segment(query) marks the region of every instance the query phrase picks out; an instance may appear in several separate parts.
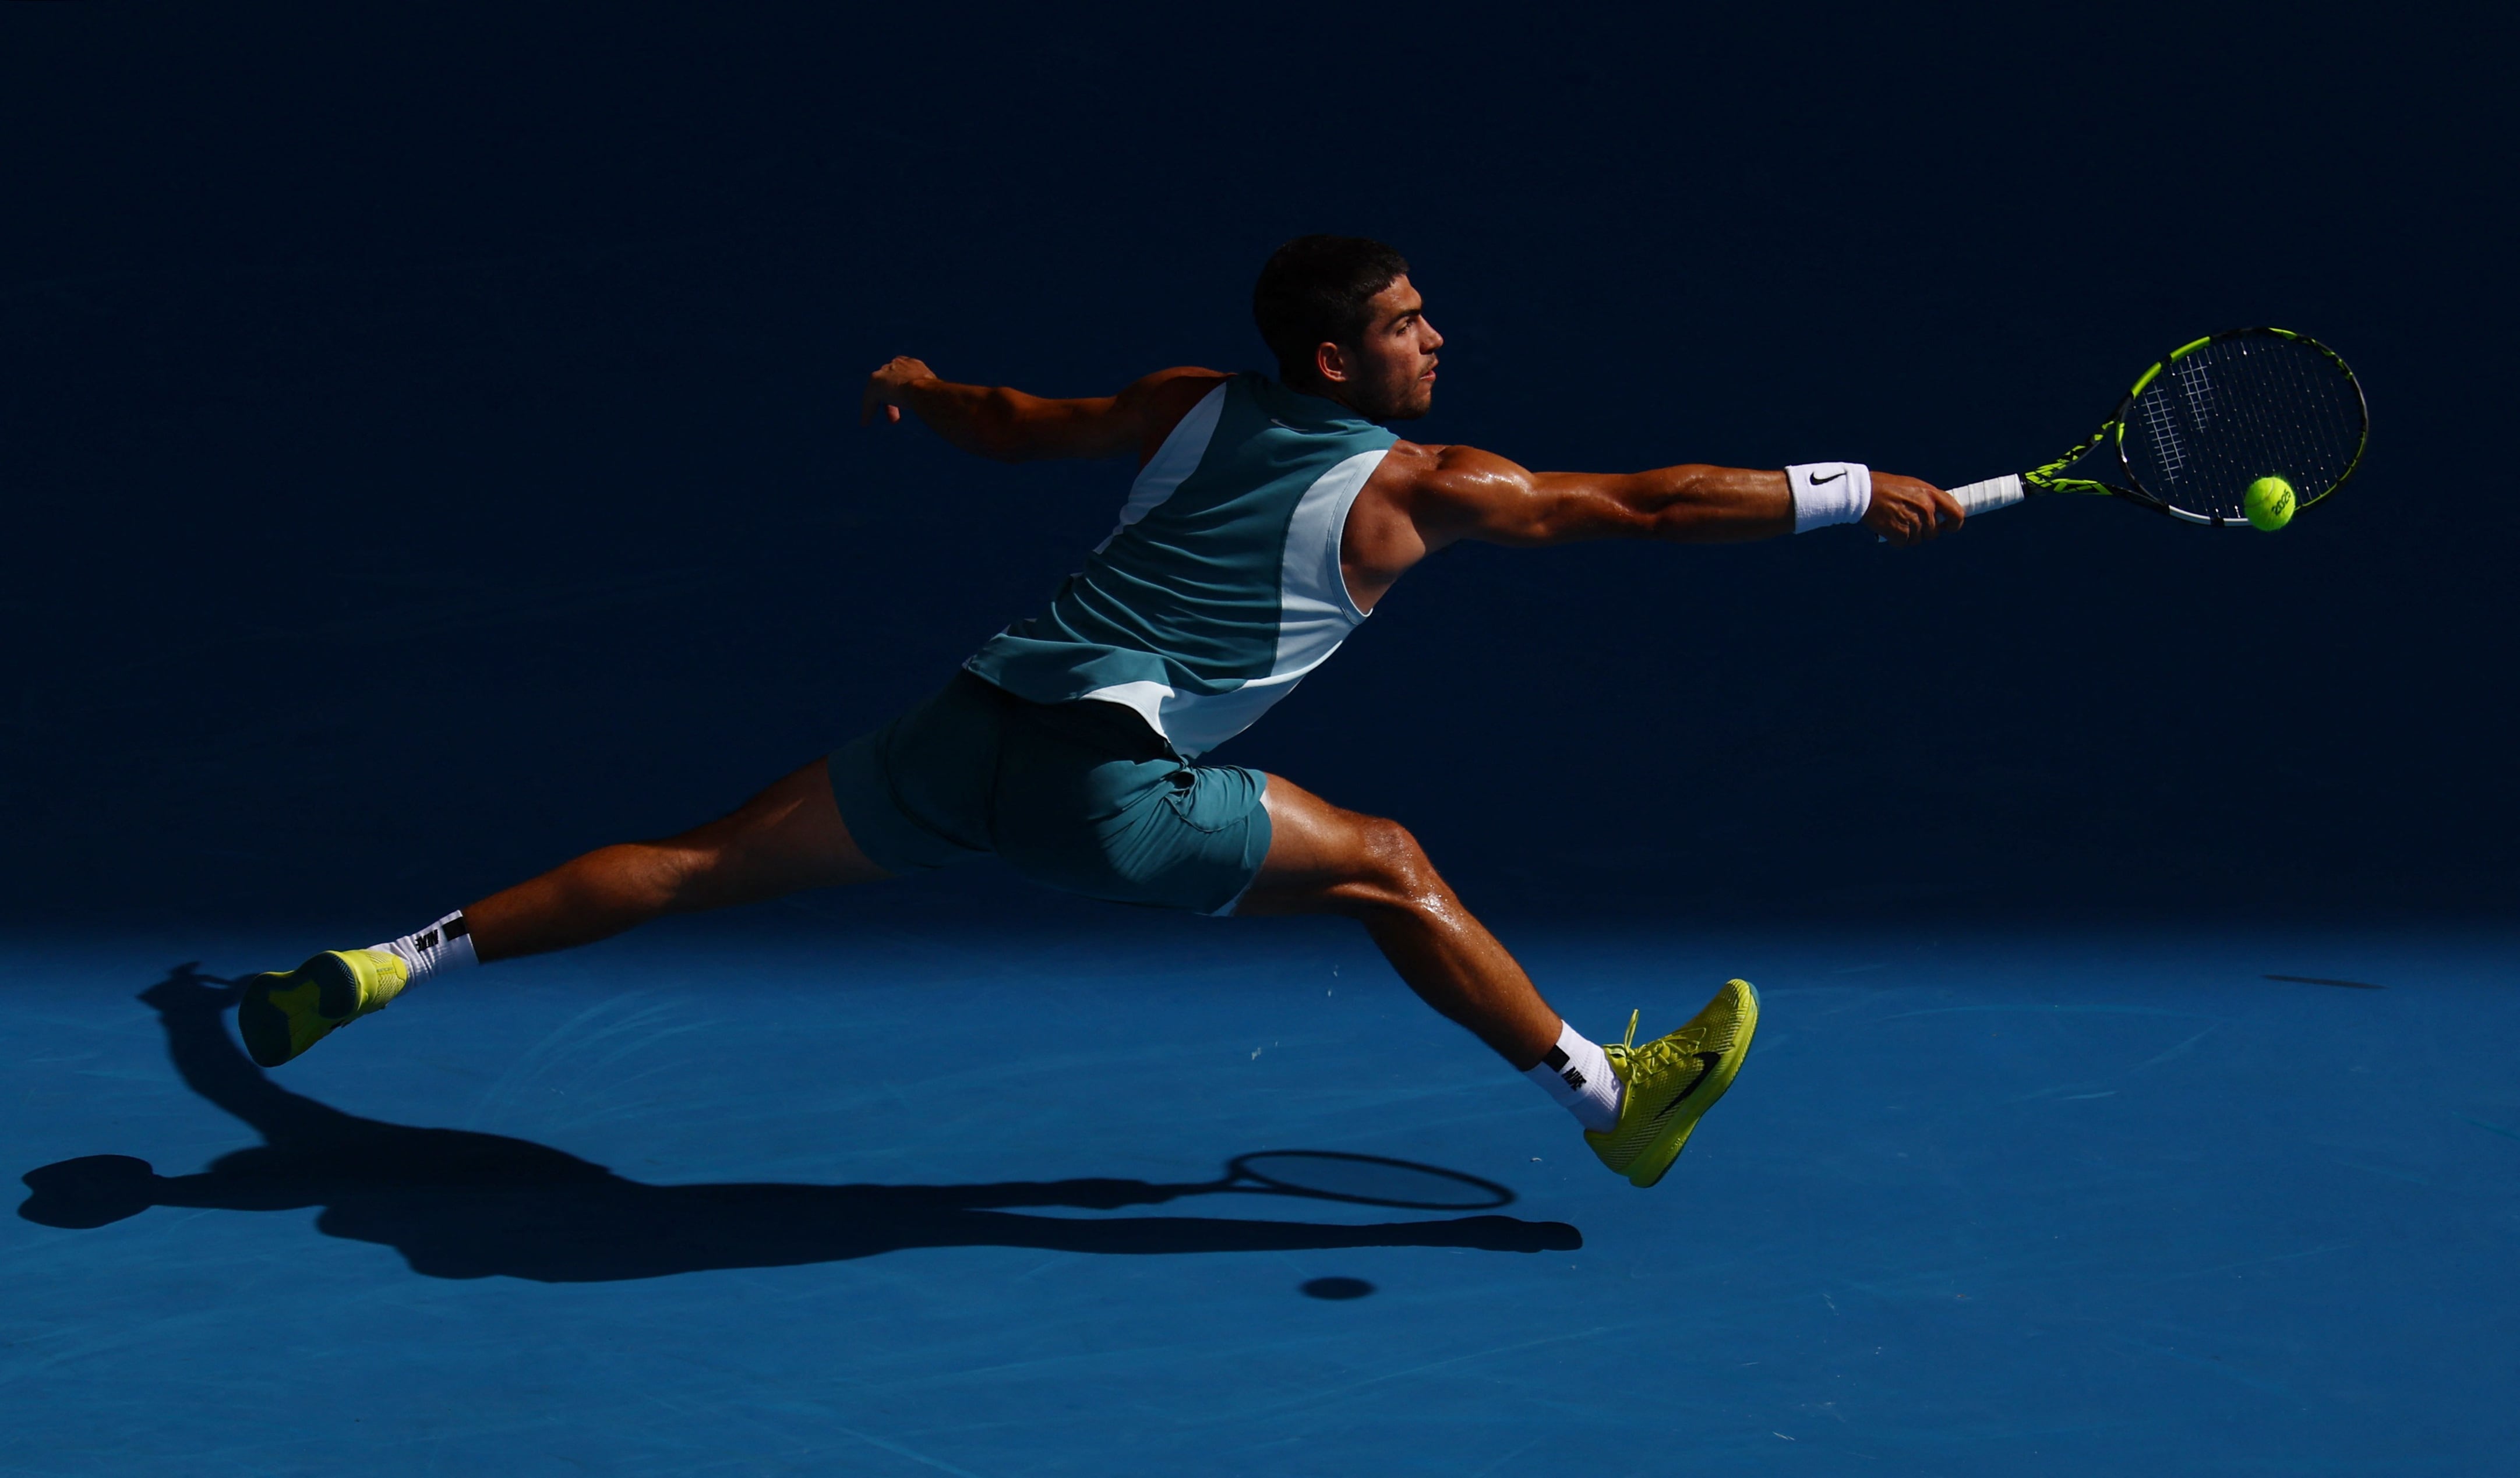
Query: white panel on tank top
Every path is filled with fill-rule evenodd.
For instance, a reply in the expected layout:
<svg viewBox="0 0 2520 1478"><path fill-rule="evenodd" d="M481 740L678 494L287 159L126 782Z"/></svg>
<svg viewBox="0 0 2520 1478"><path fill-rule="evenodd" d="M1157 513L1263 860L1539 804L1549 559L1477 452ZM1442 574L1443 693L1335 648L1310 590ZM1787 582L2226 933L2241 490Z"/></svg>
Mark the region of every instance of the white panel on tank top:
<svg viewBox="0 0 2520 1478"><path fill-rule="evenodd" d="M1221 381L1183 417L1137 476L1114 529L1094 549L1101 554L1121 533L1171 497L1202 460L1220 421L1230 381Z"/></svg>
<svg viewBox="0 0 2520 1478"><path fill-rule="evenodd" d="M1379 449L1351 456L1326 471L1301 498L1289 522L1282 575L1282 620L1273 675L1308 671L1325 659L1369 613L1357 607L1346 586L1340 560L1343 529L1353 503L1387 453Z"/></svg>
<svg viewBox="0 0 2520 1478"><path fill-rule="evenodd" d="M1166 731L1164 703L1175 696L1176 690L1166 684L1149 680L1140 680L1099 688L1081 694L1079 700L1103 701L1126 707L1139 714L1150 728L1170 741L1172 738Z"/></svg>
<svg viewBox="0 0 2520 1478"><path fill-rule="evenodd" d="M1379 449L1351 456L1328 470L1303 494L1290 519L1282 558L1282 615L1276 652L1270 673L1218 695L1172 692L1160 698L1157 727L1184 756L1196 757L1252 725L1330 654L1369 613L1358 608L1346 587L1339 558L1343 529L1354 501L1386 453Z"/></svg>

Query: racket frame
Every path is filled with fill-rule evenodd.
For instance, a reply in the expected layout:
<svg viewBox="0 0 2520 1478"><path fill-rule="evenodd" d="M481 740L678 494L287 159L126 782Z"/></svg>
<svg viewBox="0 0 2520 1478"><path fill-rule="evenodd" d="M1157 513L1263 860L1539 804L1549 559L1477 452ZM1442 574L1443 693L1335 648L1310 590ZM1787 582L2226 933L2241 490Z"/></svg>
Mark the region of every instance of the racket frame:
<svg viewBox="0 0 2520 1478"><path fill-rule="evenodd" d="M2208 344L2250 336L2273 335L2310 346L2327 359L2353 387L2362 419L2361 434L2347 469L2325 488L2297 504L2304 509L2327 497L2352 477L2367 449L2369 426L2367 400L2358 378L2338 353L2311 336L2272 326L2254 326L2205 336L2181 346L2145 370L2122 397L2107 419L2092 432L2060 457L2020 474L2022 493L2058 493L2115 496L2182 521L2205 526L2248 527L2247 519L2196 514L2174 506L2141 487L2125 447L2126 423L2138 399L2164 369ZM2064 476L2062 472L2095 450L2110 441L2127 483Z"/></svg>

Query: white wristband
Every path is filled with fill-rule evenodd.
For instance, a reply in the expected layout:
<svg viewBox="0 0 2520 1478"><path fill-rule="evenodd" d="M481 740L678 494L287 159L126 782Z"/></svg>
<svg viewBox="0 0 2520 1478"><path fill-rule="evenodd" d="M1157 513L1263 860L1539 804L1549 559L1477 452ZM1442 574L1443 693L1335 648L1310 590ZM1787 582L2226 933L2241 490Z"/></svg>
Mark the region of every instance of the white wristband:
<svg viewBox="0 0 2520 1478"><path fill-rule="evenodd" d="M1858 522L1869 509L1871 482L1868 467L1859 463L1830 462L1791 466L1785 470L1793 497L1796 534L1827 525Z"/></svg>

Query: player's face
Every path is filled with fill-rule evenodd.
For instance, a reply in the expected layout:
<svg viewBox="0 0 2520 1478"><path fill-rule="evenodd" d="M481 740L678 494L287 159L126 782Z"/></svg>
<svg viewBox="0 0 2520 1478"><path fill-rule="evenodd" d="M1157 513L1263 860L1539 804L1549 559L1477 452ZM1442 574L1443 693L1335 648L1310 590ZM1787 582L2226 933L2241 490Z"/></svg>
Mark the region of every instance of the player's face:
<svg viewBox="0 0 2520 1478"><path fill-rule="evenodd" d="M1429 412L1436 376L1437 352L1445 341L1424 317L1422 297L1404 275L1371 299L1371 318L1358 345L1336 351L1337 368L1345 372L1329 376L1340 388L1339 398L1374 421L1417 419Z"/></svg>

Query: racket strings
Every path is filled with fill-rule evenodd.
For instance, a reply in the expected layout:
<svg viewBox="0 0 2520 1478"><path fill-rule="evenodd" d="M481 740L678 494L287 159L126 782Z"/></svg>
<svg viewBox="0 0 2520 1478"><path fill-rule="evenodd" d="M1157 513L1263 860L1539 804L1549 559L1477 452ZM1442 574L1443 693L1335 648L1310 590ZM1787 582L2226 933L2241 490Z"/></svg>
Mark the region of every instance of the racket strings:
<svg viewBox="0 0 2520 1478"><path fill-rule="evenodd" d="M2131 408L2123 447L2129 473L2139 487L2176 509L2202 517L2242 518L2245 490L2257 477L2279 475L2293 486L2298 503L2307 504L2330 491L2353 470L2362 443L2366 421L2359 388L2341 363L2313 342L2278 334L2256 331L2215 340L2165 366Z"/></svg>
<svg viewBox="0 0 2520 1478"><path fill-rule="evenodd" d="M2317 360L2298 354L2288 359L2305 401L2328 396L2336 401L2333 414L2315 417L2310 425L2327 465L2342 464L2334 478L2321 488L2296 487L2300 502L2307 504L2323 496L2346 478L2359 464L2367 428L2367 415L2360 390L2346 371L2322 354Z"/></svg>

